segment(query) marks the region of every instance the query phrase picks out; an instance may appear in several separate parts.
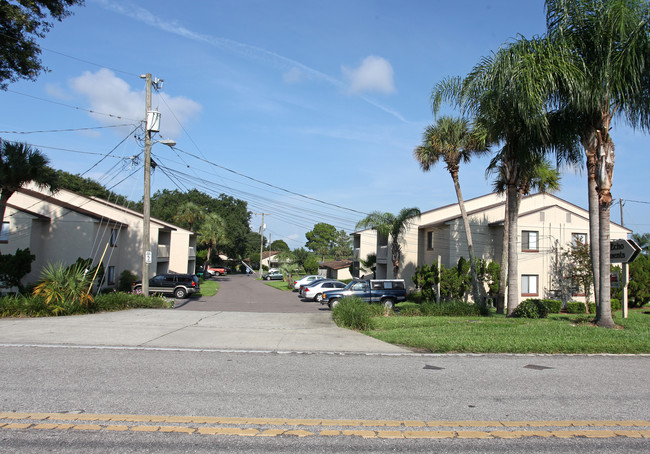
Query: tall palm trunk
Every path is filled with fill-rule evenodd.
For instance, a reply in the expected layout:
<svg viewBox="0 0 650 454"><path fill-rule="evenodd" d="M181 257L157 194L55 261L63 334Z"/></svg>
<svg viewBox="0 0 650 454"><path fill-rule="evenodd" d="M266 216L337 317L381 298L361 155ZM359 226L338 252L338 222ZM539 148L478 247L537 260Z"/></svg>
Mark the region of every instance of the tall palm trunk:
<svg viewBox="0 0 650 454"><path fill-rule="evenodd" d="M610 290L610 246L610 209L609 204L601 204L600 209L600 250L602 254L600 260L600 287L599 289L601 306L600 316L595 323L600 327L614 328L615 326L612 316L611 307Z"/></svg>
<svg viewBox="0 0 650 454"><path fill-rule="evenodd" d="M517 241L518 233L518 216L520 200L520 194L519 190L515 184L509 183L507 189L508 219L508 268L507 273L508 277L507 300L507 315L511 316L519 302L519 286Z"/></svg>
<svg viewBox="0 0 650 454"><path fill-rule="evenodd" d="M508 258L509 236L509 217L508 219L509 212L507 200L504 204L505 209L504 220L504 227L502 247L502 254L500 266L500 277L499 288L497 298L497 313L503 314L505 310L505 299L507 283Z"/></svg>
<svg viewBox="0 0 650 454"><path fill-rule="evenodd" d="M603 112L603 126L597 133L598 144L595 167L598 191L599 214L600 270L599 295L600 307L600 315L596 322L598 326L611 328L615 327L611 311L610 264L610 208L612 200L611 189L615 156L614 155L614 145L608 133L611 119L611 114Z"/></svg>
<svg viewBox="0 0 650 454"><path fill-rule="evenodd" d="M595 173L595 157L593 153L591 157L587 155L588 185L589 225L589 237L590 251L592 262L592 268L594 291L594 299L596 303L596 322L600 317L601 313L600 294L600 246L599 231L600 220L598 196Z"/></svg>
<svg viewBox="0 0 650 454"><path fill-rule="evenodd" d="M598 144L594 128L590 128L587 132L582 135L581 141L585 151L588 182L589 229L589 244L592 263L592 268L594 291L594 297L596 304L596 321L600 318L601 308L599 296L600 294L600 255L599 224L599 211L598 194L596 176L596 153Z"/></svg>
<svg viewBox="0 0 650 454"><path fill-rule="evenodd" d="M473 244L469 221L465 208L461 190L457 174L452 174L452 176L460 210L464 225L466 236L472 281L473 297L475 304L483 305L483 302L480 298L476 265L473 249Z"/></svg>

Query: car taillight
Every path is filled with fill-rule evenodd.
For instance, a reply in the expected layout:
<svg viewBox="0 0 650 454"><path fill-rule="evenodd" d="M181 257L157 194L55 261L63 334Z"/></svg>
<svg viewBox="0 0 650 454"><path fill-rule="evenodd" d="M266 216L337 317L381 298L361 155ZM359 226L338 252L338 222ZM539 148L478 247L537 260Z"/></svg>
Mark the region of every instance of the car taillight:
<svg viewBox="0 0 650 454"><path fill-rule="evenodd" d="M192 281L191 286L194 287L196 286L196 282Z"/></svg>

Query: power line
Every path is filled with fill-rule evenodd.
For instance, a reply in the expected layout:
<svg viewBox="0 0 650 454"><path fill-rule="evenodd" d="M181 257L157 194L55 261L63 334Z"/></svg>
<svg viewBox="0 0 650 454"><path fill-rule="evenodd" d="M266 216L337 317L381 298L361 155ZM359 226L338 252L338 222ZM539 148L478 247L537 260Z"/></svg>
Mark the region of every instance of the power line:
<svg viewBox="0 0 650 454"><path fill-rule="evenodd" d="M236 171L212 162L178 148L179 151L215 167L217 167L239 176L273 188L302 198L344 210L367 216L370 213L367 213L328 202L302 194L277 186L241 173Z"/></svg>
<svg viewBox="0 0 650 454"><path fill-rule="evenodd" d="M23 96L49 103L62 106L76 110L84 111L90 113L94 114L101 115L122 120L126 120L136 122L140 122L140 119L132 119L128 118L118 115L99 112L92 110L55 101L50 100L36 96L9 89L5 91Z"/></svg>
<svg viewBox="0 0 650 454"><path fill-rule="evenodd" d="M0 134L18 134L25 135L29 134L46 133L71 132L75 132L93 130L112 128L116 128L130 126L134 124L130 123L128 124L124 124L94 127L76 128L49 130L23 131L0 131Z"/></svg>

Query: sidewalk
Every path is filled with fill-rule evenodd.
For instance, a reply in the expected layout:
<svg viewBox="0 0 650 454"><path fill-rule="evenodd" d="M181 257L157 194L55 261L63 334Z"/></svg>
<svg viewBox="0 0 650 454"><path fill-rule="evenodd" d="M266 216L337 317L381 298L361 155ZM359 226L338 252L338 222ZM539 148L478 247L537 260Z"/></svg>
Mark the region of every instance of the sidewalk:
<svg viewBox="0 0 650 454"><path fill-rule="evenodd" d="M236 275L223 283L216 297L185 301L182 307L173 310L155 309L142 309L76 316L16 319L0 319L0 344L38 344L139 347L292 352L406 353L410 350L391 345L350 330L337 327L331 319L331 311L322 310L319 304L302 302L294 293L279 291L251 278ZM265 308L269 312L252 312Z"/></svg>

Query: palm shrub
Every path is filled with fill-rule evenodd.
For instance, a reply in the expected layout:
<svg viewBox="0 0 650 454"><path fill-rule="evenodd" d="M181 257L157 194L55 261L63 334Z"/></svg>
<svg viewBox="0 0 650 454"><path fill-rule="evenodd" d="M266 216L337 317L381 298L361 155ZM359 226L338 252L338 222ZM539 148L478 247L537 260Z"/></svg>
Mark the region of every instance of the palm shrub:
<svg viewBox="0 0 650 454"><path fill-rule="evenodd" d="M368 330L373 328L373 315L372 310L368 303L363 302L359 297L343 297L340 301L332 310L332 317L337 326L342 326L358 330Z"/></svg>
<svg viewBox="0 0 650 454"><path fill-rule="evenodd" d="M92 304L94 300L93 296L89 293L89 289L91 282L91 275L86 272L86 267L79 263L66 268L60 263L56 264L48 264L44 267L41 279L34 289L33 296L42 297L46 305L52 304L64 308L74 306L88 306Z"/></svg>

